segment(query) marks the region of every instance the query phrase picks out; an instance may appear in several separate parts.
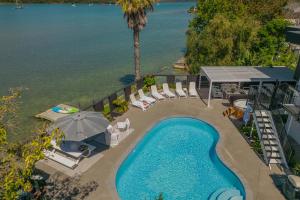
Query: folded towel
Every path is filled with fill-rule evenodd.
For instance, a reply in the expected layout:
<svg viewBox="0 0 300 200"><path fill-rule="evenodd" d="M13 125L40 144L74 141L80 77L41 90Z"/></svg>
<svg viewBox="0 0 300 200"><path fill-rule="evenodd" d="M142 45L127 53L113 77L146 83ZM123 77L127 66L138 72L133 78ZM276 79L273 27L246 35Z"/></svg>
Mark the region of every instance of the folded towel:
<svg viewBox="0 0 300 200"><path fill-rule="evenodd" d="M58 106L56 106L51 109L53 112L66 114L70 114L74 113L79 112L79 109L74 107L66 108L65 109Z"/></svg>

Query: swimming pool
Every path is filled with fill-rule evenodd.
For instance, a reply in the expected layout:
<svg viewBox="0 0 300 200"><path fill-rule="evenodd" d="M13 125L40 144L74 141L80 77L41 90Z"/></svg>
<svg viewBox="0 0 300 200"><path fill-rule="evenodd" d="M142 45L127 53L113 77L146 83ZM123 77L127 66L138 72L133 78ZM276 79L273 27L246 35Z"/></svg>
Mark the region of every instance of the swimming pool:
<svg viewBox="0 0 300 200"><path fill-rule="evenodd" d="M245 190L239 178L228 168L221 162L216 153L215 147L219 138L218 132L210 125L197 119L185 117L177 117L164 120L155 125L143 138L132 151L123 162L118 170L116 177L116 186L119 197L123 200L152 200L162 192L165 200L188 200L215 199L223 193L229 190L233 190L240 192L240 198L245 198Z"/></svg>

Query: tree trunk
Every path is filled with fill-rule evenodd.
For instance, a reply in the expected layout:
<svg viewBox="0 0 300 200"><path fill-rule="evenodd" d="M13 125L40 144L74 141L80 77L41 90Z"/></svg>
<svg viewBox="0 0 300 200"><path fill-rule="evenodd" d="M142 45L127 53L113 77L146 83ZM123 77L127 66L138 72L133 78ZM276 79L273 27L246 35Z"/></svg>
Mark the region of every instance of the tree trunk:
<svg viewBox="0 0 300 200"><path fill-rule="evenodd" d="M140 55L139 38L139 30L138 28L134 28L133 30L134 42L134 54L135 70L135 80L140 80L141 78L141 72L140 59Z"/></svg>

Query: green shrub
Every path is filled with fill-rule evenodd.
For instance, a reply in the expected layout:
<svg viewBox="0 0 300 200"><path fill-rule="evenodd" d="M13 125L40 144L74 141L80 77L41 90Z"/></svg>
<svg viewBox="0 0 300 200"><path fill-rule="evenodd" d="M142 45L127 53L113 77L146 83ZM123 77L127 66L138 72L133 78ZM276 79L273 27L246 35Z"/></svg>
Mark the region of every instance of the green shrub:
<svg viewBox="0 0 300 200"><path fill-rule="evenodd" d="M262 154L263 153L261 148L260 141L258 135L258 134L255 128L253 128L252 135L251 139L253 140L250 145L251 145L252 149L259 154ZM252 127L248 125L249 126L244 126L240 127L240 132L248 137L250 137L251 133L251 131Z"/></svg>
<svg viewBox="0 0 300 200"><path fill-rule="evenodd" d="M113 119L111 115L110 114L110 109L108 104L105 104L104 107L104 111L103 109L102 113L104 116L105 117L110 121L114 120Z"/></svg>
<svg viewBox="0 0 300 200"><path fill-rule="evenodd" d="M133 93L137 92L137 88L136 84L132 84L134 85L131 85L131 93Z"/></svg>
<svg viewBox="0 0 300 200"><path fill-rule="evenodd" d="M123 99L119 98L113 101L113 105L115 106L115 111L119 113L125 113L128 109L128 102Z"/></svg>
<svg viewBox="0 0 300 200"><path fill-rule="evenodd" d="M292 171L295 175L300 176L300 163L298 162L296 162L292 165L294 166L291 166Z"/></svg>
<svg viewBox="0 0 300 200"><path fill-rule="evenodd" d="M155 77L153 76L146 76L144 79L144 86L148 88L152 85L155 85L156 83Z"/></svg>
<svg viewBox="0 0 300 200"><path fill-rule="evenodd" d="M169 88L173 89L177 88L176 87L175 83L169 83L168 86L169 84Z"/></svg>
<svg viewBox="0 0 300 200"><path fill-rule="evenodd" d="M251 145L254 151L258 153L258 154L262 154L263 153L261 148L260 141L258 140L254 140L254 141Z"/></svg>

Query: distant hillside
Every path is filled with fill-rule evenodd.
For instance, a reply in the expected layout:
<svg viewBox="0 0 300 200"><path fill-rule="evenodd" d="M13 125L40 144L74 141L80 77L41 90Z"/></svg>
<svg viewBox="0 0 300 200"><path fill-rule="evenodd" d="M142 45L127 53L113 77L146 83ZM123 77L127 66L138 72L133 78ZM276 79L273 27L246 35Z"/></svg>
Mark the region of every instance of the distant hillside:
<svg viewBox="0 0 300 200"><path fill-rule="evenodd" d="M17 1L24 4L29 3L113 3L116 1L114 0L19 0ZM192 0L162 0L159 2L190 2L194 0ZM0 3L13 3L16 1L14 0L0 0Z"/></svg>

